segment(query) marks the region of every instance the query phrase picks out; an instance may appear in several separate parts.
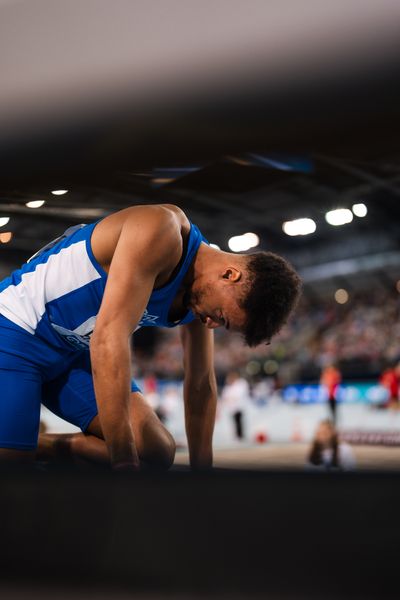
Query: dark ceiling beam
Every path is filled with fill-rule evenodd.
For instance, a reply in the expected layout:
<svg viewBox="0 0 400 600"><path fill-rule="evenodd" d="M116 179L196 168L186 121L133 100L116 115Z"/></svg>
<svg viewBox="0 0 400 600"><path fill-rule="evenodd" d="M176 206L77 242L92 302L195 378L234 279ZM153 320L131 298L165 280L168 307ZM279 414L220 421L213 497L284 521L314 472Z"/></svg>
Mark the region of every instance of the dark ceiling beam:
<svg viewBox="0 0 400 600"><path fill-rule="evenodd" d="M375 188L386 190L397 196L400 196L400 187L396 185L393 185L393 182L377 176L351 164L347 161L341 158L328 156L319 154L315 154L316 158L322 162L349 174L353 175L363 181L367 182Z"/></svg>
<svg viewBox="0 0 400 600"><path fill-rule="evenodd" d="M298 271L304 283L310 283L322 280L328 280L335 277L346 277L354 274L387 268L397 268L400 263L400 252L395 251L378 254L345 259L303 268Z"/></svg>
<svg viewBox="0 0 400 600"><path fill-rule="evenodd" d="M221 198L215 194L206 195L192 190L188 191L175 189L171 195L172 196L181 198L186 201L189 205L193 200L197 203L204 207L205 213L209 209L219 211L225 211L232 217L238 220L254 225L255 220L252 211L247 208L243 207L235 202L230 202ZM212 219L212 212L210 216Z"/></svg>
<svg viewBox="0 0 400 600"><path fill-rule="evenodd" d="M0 204L0 214L7 215L28 215L32 218L38 218L48 220L78 220L82 219L93 220L104 217L112 211L111 209L88 207L77 207L73 206L57 207L46 206L34 209L16 204Z"/></svg>

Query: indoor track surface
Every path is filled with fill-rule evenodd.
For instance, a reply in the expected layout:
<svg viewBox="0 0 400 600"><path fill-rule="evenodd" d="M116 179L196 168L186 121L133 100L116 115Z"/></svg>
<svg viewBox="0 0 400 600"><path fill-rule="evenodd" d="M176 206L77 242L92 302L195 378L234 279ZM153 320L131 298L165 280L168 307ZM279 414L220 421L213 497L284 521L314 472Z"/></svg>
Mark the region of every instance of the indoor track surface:
<svg viewBox="0 0 400 600"><path fill-rule="evenodd" d="M270 470L303 470L305 466L309 445L304 443L290 444L268 444L252 445L244 443L233 445L229 448L217 448L214 452L214 462L216 467L224 468ZM400 447L368 446L356 446L352 446L357 465L357 470L362 471L366 470L385 471L400 471ZM188 464L188 454L184 451L178 451L175 461L176 466Z"/></svg>

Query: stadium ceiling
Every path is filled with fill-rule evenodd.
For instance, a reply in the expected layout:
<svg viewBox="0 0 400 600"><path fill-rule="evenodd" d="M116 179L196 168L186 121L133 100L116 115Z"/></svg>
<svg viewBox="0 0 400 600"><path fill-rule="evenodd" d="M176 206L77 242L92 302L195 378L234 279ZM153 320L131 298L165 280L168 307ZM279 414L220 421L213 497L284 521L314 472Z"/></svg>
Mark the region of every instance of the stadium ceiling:
<svg viewBox="0 0 400 600"><path fill-rule="evenodd" d="M10 216L10 223L4 228L14 233L14 240L0 248L2 253L18 261L33 253L37 247L56 236L73 223L93 221L121 208L134 204L159 203L174 203L182 207L193 221L198 224L210 241L228 250L227 242L231 236L253 231L261 238L260 248L284 253L300 268L366 255L389 254L400 250L400 210L399 206L400 178L400 157L394 157L369 160L352 160L322 156L317 158L276 155L271 156L249 155L224 157L218 161L200 165L189 165L156 169L147 172L125 171L94 177L90 185L64 179L58 187L66 187L69 191L65 195L55 196L43 185L30 186L26 189L9 190L1 195L0 216ZM325 212L337 208L350 208L357 203L365 203L369 212L365 218L354 217L352 222L341 227L333 227L325 221ZM304 217L312 218L317 224L316 232L308 236L288 237L281 228L284 221ZM45 200L43 207L34 209L26 208L25 203L33 200Z"/></svg>
<svg viewBox="0 0 400 600"><path fill-rule="evenodd" d="M258 234L263 248L285 253L300 270L330 263L333 274L339 261L371 256L370 265L393 266L399 249L400 152L399 148L400 64L400 7L397 1L374 2L354 0L329 5L313 1L269 3L253 0L251 12L246 3L212 0L189 6L175 0L157 5L160 19L154 19L154 7L144 1L112 3L84 0L77 4L40 0L33 6L30 2L5 3L0 6L0 43L2 86L0 101L0 215L12 218L6 228L14 234L12 241L0 246L0 267L6 271L73 223L92 221L130 204L166 202L180 205L210 240L227 250L227 238L250 230ZM368 215L339 228L326 224L325 211L361 202L368 206ZM282 232L282 221L304 217L313 218L318 227L313 235L290 238ZM30 210L24 203L33 200L46 200L44 207ZM69 189L64 196L52 196L51 189ZM19 39L18 53L14 51L16 31Z"/></svg>

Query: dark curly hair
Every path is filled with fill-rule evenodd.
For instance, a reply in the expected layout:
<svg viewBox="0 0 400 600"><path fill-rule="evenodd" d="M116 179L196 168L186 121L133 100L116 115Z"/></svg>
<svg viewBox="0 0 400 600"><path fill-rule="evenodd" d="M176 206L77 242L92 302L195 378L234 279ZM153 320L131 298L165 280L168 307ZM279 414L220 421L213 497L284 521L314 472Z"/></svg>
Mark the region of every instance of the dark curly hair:
<svg viewBox="0 0 400 600"><path fill-rule="evenodd" d="M244 332L245 343L252 347L257 345L264 341L269 342L272 336L276 334L287 321L290 314L297 304L301 288L301 281L294 269L284 258L271 252L258 252L247 256L247 268L248 282L246 292L240 303L247 316Z"/></svg>

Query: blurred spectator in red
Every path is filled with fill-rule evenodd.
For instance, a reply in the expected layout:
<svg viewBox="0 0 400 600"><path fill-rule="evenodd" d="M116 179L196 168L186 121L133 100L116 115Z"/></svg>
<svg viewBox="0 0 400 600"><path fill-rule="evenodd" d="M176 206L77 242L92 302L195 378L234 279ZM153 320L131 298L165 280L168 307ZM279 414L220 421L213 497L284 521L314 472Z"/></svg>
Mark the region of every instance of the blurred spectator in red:
<svg viewBox="0 0 400 600"><path fill-rule="evenodd" d="M332 417L334 423L336 423L337 409L337 404L336 399L337 391L338 387L341 382L342 378L341 374L339 370L333 362L325 367L322 371L320 380L320 384L326 388L328 396L328 402Z"/></svg>
<svg viewBox="0 0 400 600"><path fill-rule="evenodd" d="M329 420L323 420L318 426L308 459L307 465L307 469L332 470L332 469L345 470L354 470L356 467L356 461L352 449L348 444L339 441L338 433L333 422Z"/></svg>
<svg viewBox="0 0 400 600"><path fill-rule="evenodd" d="M146 399L154 410L157 415L162 423L166 423L166 414L164 408L161 403L161 399L160 395L158 391L158 384L157 379L153 373L149 372L144 375L143 382L143 392Z"/></svg>
<svg viewBox="0 0 400 600"><path fill-rule="evenodd" d="M380 384L387 389L388 393L388 398L385 407L391 408L398 409L399 405L400 379L400 362L393 367L386 369L382 374L380 378Z"/></svg>

